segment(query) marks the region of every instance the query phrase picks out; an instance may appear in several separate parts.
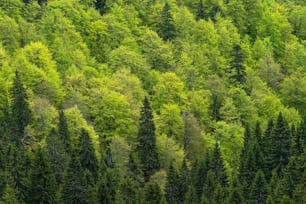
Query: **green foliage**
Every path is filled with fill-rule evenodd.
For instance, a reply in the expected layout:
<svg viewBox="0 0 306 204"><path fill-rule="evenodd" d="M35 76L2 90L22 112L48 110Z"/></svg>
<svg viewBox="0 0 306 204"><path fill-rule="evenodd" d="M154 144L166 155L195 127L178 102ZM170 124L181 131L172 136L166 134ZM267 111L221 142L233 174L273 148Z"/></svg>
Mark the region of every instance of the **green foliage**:
<svg viewBox="0 0 306 204"><path fill-rule="evenodd" d="M158 31L160 36L165 40L173 40L176 36L176 30L173 21L172 14L170 13L170 9L171 9L169 4L167 3L166 3L161 13L161 23Z"/></svg>

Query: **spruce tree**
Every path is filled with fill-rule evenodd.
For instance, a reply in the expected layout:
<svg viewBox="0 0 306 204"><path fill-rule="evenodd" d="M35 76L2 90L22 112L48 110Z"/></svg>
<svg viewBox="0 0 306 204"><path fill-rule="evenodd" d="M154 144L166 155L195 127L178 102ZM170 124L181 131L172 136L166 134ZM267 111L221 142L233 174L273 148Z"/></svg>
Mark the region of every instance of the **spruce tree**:
<svg viewBox="0 0 306 204"><path fill-rule="evenodd" d="M148 181L151 175L152 175L157 171L158 171L160 167L159 163L159 159L156 145L155 126L154 124L152 111L149 102L147 98L145 98L144 103L144 105L141 111L140 126L139 125L138 140L138 154L142 165L144 176L145 181Z"/></svg>
<svg viewBox="0 0 306 204"><path fill-rule="evenodd" d="M185 197L184 202L181 203L188 204L197 204L199 203L197 194L194 187L191 185L189 185L188 188L188 190Z"/></svg>
<svg viewBox="0 0 306 204"><path fill-rule="evenodd" d="M107 204L114 203L115 201L116 192L118 184L117 178L114 172L106 168L105 168L100 171L102 171L102 175L101 173L100 176L98 184L98 203L101 204Z"/></svg>
<svg viewBox="0 0 306 204"><path fill-rule="evenodd" d="M277 120L275 127L273 131L271 145L271 150L270 155L266 155L272 158L270 158L271 164L270 169L272 169L276 168L279 175L282 172L283 168L287 165L289 158L290 154L291 140L291 134L287 123L284 118L283 119L282 113L280 113Z"/></svg>
<svg viewBox="0 0 306 204"><path fill-rule="evenodd" d="M189 172L186 162L186 160L184 159L182 167L180 171L180 185L179 183L180 189L180 201L182 202L186 199L184 199L185 197L186 192L187 194L189 184L189 180L190 180L189 176Z"/></svg>
<svg viewBox="0 0 306 204"><path fill-rule="evenodd" d="M95 5L96 8L100 13L102 16L106 11L106 0L96 0Z"/></svg>
<svg viewBox="0 0 306 204"><path fill-rule="evenodd" d="M81 165L76 153L73 153L67 169L65 174L63 187L62 192L62 200L64 204L89 204L89 194L88 196L85 180L84 173L81 167Z"/></svg>
<svg viewBox="0 0 306 204"><path fill-rule="evenodd" d="M28 99L25 88L23 86L21 79L20 79L18 71L16 71L12 89L11 88L11 93L12 103L11 107L13 127L13 133L15 136L14 140L18 147L21 143L24 137L25 131L24 133L25 128L30 122L31 117L31 113L28 102Z"/></svg>
<svg viewBox="0 0 306 204"><path fill-rule="evenodd" d="M147 182L144 188L144 194L142 203L145 204L160 204L162 199L162 193L159 184L158 184L155 182Z"/></svg>
<svg viewBox="0 0 306 204"><path fill-rule="evenodd" d="M98 169L99 169L98 165L98 161L96 157L94 148L92 144L91 138L89 136L88 132L84 129L82 129L81 132L80 141L80 145L79 156L81 165L83 169L88 169L95 182L97 181L98 177Z"/></svg>
<svg viewBox="0 0 306 204"><path fill-rule="evenodd" d="M165 196L168 203L172 203L175 204L180 203L180 198L179 200L180 195L179 188L179 177L176 171L171 164L168 170L167 175L167 182L165 188Z"/></svg>
<svg viewBox="0 0 306 204"><path fill-rule="evenodd" d="M244 84L246 75L245 70L244 59L245 57L243 51L240 46L241 45L235 45L231 53L232 60L230 62L231 69L230 70L230 78L235 85Z"/></svg>
<svg viewBox="0 0 306 204"><path fill-rule="evenodd" d="M34 157L31 171L30 176L30 186L28 200L29 203L44 203L49 204L56 203L56 185L55 178L47 159L45 152L41 149L39 148L35 153Z"/></svg>
<svg viewBox="0 0 306 204"><path fill-rule="evenodd" d="M64 112L64 111L60 110L62 111L59 111L59 119L58 128L59 134L65 146L66 152L70 152L70 138L68 130L68 127L66 119Z"/></svg>
<svg viewBox="0 0 306 204"><path fill-rule="evenodd" d="M264 174L262 170L259 170L256 174L256 175L253 181L250 191L249 200L251 204L265 204L268 194L268 188Z"/></svg>
<svg viewBox="0 0 306 204"><path fill-rule="evenodd" d="M226 171L221 153L219 146L220 145L216 142L213 152L211 161L210 165L211 169L214 173L217 180L222 186L222 187L226 187L227 185L227 178Z"/></svg>
<svg viewBox="0 0 306 204"><path fill-rule="evenodd" d="M266 131L265 132L263 140L263 152L265 165L264 170L267 180L271 178L272 162L273 162L271 156L272 135L273 133L274 125L272 120L269 120Z"/></svg>
<svg viewBox="0 0 306 204"><path fill-rule="evenodd" d="M213 194L212 200L211 203L214 204L223 204L225 200L225 191L223 187L222 187L220 183L218 183Z"/></svg>
<svg viewBox="0 0 306 204"><path fill-rule="evenodd" d="M244 204L245 202L243 194L243 190L239 181L237 177L235 175L234 177L231 186L229 190L229 196L227 202L229 204Z"/></svg>
<svg viewBox="0 0 306 204"><path fill-rule="evenodd" d="M197 10L198 8L196 15L196 20L204 19L206 18L205 14L205 10L203 2L203 0L200 0L198 6Z"/></svg>
<svg viewBox="0 0 306 204"><path fill-rule="evenodd" d="M211 203L213 195L214 192L217 184L216 182L217 180L215 174L212 170L210 170L207 172L207 176L205 180L203 195L202 194L201 201L204 195L205 199L206 197L205 202L207 199L208 203Z"/></svg>
<svg viewBox="0 0 306 204"><path fill-rule="evenodd" d="M173 20L172 15L170 12L170 5L167 3L166 3L161 13L161 24L160 22L158 33L162 39L163 38L165 40L173 40L176 36L176 31Z"/></svg>

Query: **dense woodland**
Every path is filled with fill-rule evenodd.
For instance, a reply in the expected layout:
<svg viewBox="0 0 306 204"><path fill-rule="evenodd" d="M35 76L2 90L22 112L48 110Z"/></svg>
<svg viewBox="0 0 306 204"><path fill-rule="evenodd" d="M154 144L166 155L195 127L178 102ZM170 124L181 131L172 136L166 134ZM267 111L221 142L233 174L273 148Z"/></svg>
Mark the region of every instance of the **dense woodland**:
<svg viewBox="0 0 306 204"><path fill-rule="evenodd" d="M306 135L306 0L0 0L0 204L42 203L87 204L239 204L306 204L305 142Z"/></svg>

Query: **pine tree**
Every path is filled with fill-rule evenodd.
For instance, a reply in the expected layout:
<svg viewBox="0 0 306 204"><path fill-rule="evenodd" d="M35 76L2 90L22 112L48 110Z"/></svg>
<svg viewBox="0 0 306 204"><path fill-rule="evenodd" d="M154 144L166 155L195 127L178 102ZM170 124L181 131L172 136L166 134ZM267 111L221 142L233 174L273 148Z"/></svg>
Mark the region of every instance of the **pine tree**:
<svg viewBox="0 0 306 204"><path fill-rule="evenodd" d="M137 202L136 197L137 199L137 191L135 183L132 179L128 178L124 178L120 183L119 186L119 190L124 204L136 204Z"/></svg>
<svg viewBox="0 0 306 204"><path fill-rule="evenodd" d="M155 182L147 182L144 188L143 204L160 204L161 202L162 197L162 193L159 185Z"/></svg>
<svg viewBox="0 0 306 204"><path fill-rule="evenodd" d="M11 94L12 102L11 108L13 124L13 133L15 136L15 141L18 147L21 143L24 136L24 132L25 128L30 122L31 117L31 113L28 102L28 98L26 92L26 91L23 86L21 79L20 79L18 71L15 72L15 77L13 82L13 86L11 90Z"/></svg>
<svg viewBox="0 0 306 204"><path fill-rule="evenodd" d="M138 150L139 158L142 164L145 181L148 181L151 175L152 175L160 168L158 154L156 144L155 128L154 124L152 111L149 102L147 98L145 98L144 103L144 107L142 108L138 136L138 143L139 141Z"/></svg>
<svg viewBox="0 0 306 204"><path fill-rule="evenodd" d="M70 152L70 138L69 134L68 129L66 118L64 113L65 112L61 110L60 112L59 110L59 119L58 128L59 134L65 146L66 152Z"/></svg>
<svg viewBox="0 0 306 204"><path fill-rule="evenodd" d="M271 172L272 162L273 162L271 157L270 154L271 156L272 135L274 127L273 121L271 119L268 123L267 128L264 135L265 135L263 139L263 152L265 165L264 170L267 180L271 178Z"/></svg>
<svg viewBox="0 0 306 204"><path fill-rule="evenodd" d="M205 161L196 161L192 170L192 176L193 184L197 193L198 197L200 198L203 192L203 188L207 175L207 173L210 167L210 159L208 151L204 160Z"/></svg>
<svg viewBox="0 0 306 204"><path fill-rule="evenodd" d="M233 81L233 83L237 85L242 84L244 84L246 75L245 70L244 59L245 57L243 51L240 46L241 45L236 45L233 47L232 54L231 52L232 59L230 62L231 69L230 72L230 77Z"/></svg>
<svg viewBox="0 0 306 204"><path fill-rule="evenodd" d="M263 171L259 170L256 174L256 176L253 181L250 191L250 196L249 194L250 202L250 203L255 204L265 204L268 194L268 189L267 185Z"/></svg>
<svg viewBox="0 0 306 204"><path fill-rule="evenodd" d="M116 176L113 172L108 169L105 168L100 176L98 184L98 203L101 204L110 204L115 202L116 188L117 190L118 182Z"/></svg>
<svg viewBox="0 0 306 204"><path fill-rule="evenodd" d="M170 12L170 5L167 3L166 3L162 11L161 16L161 21L158 32L162 39L163 38L165 40L173 40L176 36L176 31L173 20L172 16Z"/></svg>
<svg viewBox="0 0 306 204"><path fill-rule="evenodd" d="M0 201L0 204L12 204L21 203L20 200L18 200L15 190L16 189L14 189L9 185L7 183L4 189L4 193L3 191L2 197Z"/></svg>
<svg viewBox="0 0 306 204"><path fill-rule="evenodd" d="M220 183L218 183L213 194L212 200L211 203L214 204L223 204L225 200L225 193L223 188Z"/></svg>
<svg viewBox="0 0 306 204"><path fill-rule="evenodd" d="M220 145L216 142L212 156L211 163L210 162L211 169L214 173L217 180L222 186L222 187L226 187L227 185L227 178L226 171L219 146Z"/></svg>
<svg viewBox="0 0 306 204"><path fill-rule="evenodd" d="M272 161L270 168L271 169L277 168L278 175L279 174L280 174L285 166L287 165L290 153L291 140L291 136L289 128L287 123L284 119L281 113L280 113L277 120L272 136L271 152L269 156L271 157L270 161Z"/></svg>
<svg viewBox="0 0 306 204"><path fill-rule="evenodd" d="M246 203L244 201L243 191L240 183L237 177L235 176L234 176L229 192L229 196L227 202L229 204L242 204Z"/></svg>
<svg viewBox="0 0 306 204"><path fill-rule="evenodd" d="M180 171L180 194L181 196L180 201L183 203L185 196L186 192L187 194L189 183L189 172L186 162L186 160L184 159L182 167Z"/></svg>
<svg viewBox="0 0 306 204"><path fill-rule="evenodd" d="M89 194L88 196L85 180L83 171L81 167L81 165L76 153L73 153L65 175L63 187L62 192L62 200L64 204L85 204L89 203Z"/></svg>
<svg viewBox="0 0 306 204"><path fill-rule="evenodd" d="M55 178L53 172L52 172L45 153L42 149L38 149L34 156L32 167L30 175L30 187L28 199L29 199L29 203L56 203L56 185Z"/></svg>
<svg viewBox="0 0 306 204"><path fill-rule="evenodd" d="M92 144L91 138L89 136L88 132L84 129L82 129L81 132L80 143L80 147L79 156L81 165L83 169L88 169L95 182L97 181L98 177L98 169L99 169L98 165L98 161L96 157L94 148Z"/></svg>
<svg viewBox="0 0 306 204"><path fill-rule="evenodd" d="M49 159L52 171L54 172L55 178L58 184L62 184L63 181L64 171L68 164L69 158L69 156L66 151L65 148L64 144L57 131L53 128L47 137L46 142L46 147L48 155L48 159Z"/></svg>
<svg viewBox="0 0 306 204"><path fill-rule="evenodd" d="M201 200L203 200L203 196L205 196L205 197L209 204L210 202L211 204L213 194L215 190L217 184L216 182L217 180L215 174L212 170L210 170L207 172L207 176L205 180L203 195L202 194Z"/></svg>
<svg viewBox="0 0 306 204"><path fill-rule="evenodd" d="M168 170L167 175L167 182L165 188L165 196L168 203L172 203L175 204L180 203L180 198L179 200L180 195L179 188L179 177L177 173L171 164Z"/></svg>
<svg viewBox="0 0 306 204"><path fill-rule="evenodd" d="M194 187L191 185L189 185L188 188L188 190L185 197L184 202L181 203L188 204L197 204L199 203L197 194Z"/></svg>

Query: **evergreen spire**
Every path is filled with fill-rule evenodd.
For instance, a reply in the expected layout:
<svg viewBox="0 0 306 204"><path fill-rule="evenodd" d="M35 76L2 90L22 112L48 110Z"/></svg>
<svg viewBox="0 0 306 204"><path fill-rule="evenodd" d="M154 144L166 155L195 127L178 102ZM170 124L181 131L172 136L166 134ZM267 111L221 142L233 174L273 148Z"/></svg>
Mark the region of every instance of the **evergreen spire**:
<svg viewBox="0 0 306 204"><path fill-rule="evenodd" d="M173 20L172 15L170 12L170 5L167 3L166 3L162 11L161 16L161 21L158 32L162 39L163 38L165 40L171 40L175 38L176 36L176 31Z"/></svg>

